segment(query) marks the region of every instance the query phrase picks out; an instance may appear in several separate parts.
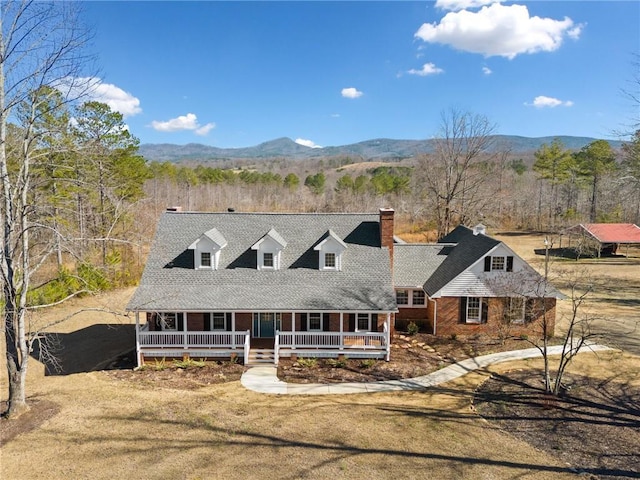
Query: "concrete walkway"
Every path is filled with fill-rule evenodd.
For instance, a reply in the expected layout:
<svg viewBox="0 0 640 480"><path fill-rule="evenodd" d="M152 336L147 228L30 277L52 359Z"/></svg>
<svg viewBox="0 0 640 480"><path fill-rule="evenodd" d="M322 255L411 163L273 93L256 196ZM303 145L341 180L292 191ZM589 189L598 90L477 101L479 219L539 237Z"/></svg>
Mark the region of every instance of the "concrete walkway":
<svg viewBox="0 0 640 480"><path fill-rule="evenodd" d="M516 360L542 357L537 347L528 349L503 352L467 359L446 367L427 375L408 379L360 383L308 384L296 384L283 382L277 378L277 368L273 366L259 366L250 368L241 376L241 384L246 388L255 392L273 394L309 395L346 394L421 390L451 381L477 369L481 369L494 364ZM594 344L583 347L582 352L612 350L608 346ZM549 354L555 355L561 353L562 345L548 347Z"/></svg>

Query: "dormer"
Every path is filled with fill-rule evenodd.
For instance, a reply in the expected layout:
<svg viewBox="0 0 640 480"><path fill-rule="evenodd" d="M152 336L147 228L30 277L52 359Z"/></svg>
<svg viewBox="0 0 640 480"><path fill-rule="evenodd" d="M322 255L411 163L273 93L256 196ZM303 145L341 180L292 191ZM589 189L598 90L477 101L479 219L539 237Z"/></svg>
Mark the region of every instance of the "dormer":
<svg viewBox="0 0 640 480"><path fill-rule="evenodd" d="M288 243L283 238L273 227L270 231L250 248L257 251L257 270L279 270L281 263L281 253Z"/></svg>
<svg viewBox="0 0 640 480"><path fill-rule="evenodd" d="M342 255L348 246L331 230L329 230L322 240L313 249L319 252L319 270L325 270L342 271Z"/></svg>
<svg viewBox="0 0 640 480"><path fill-rule="evenodd" d="M218 270L221 251L227 244L226 240L216 228L213 228L206 232L191 244L188 248L194 251L194 268L200 270Z"/></svg>

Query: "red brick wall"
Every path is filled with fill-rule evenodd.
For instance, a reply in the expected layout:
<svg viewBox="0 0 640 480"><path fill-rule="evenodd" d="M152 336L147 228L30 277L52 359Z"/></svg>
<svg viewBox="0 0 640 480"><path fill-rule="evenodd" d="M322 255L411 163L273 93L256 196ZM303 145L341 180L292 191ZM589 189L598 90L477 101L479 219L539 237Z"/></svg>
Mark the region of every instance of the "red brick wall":
<svg viewBox="0 0 640 480"><path fill-rule="evenodd" d="M537 308L537 314L523 324L510 324L505 328L503 310L503 298L488 298L488 318L486 322L481 324L469 324L460 322L460 297L443 297L436 300L437 304L436 335L467 335L479 333L485 333L491 335L497 335L501 332L507 331L509 335L542 335L542 325L546 309L547 328L548 336L552 336L554 332L556 309L556 298L545 298L545 308Z"/></svg>
<svg viewBox="0 0 640 480"><path fill-rule="evenodd" d="M396 323L398 331L406 331L407 325L412 321L418 325L421 333L431 333L432 331L429 320L429 314L427 306L420 308L405 308L399 307L399 313L396 314Z"/></svg>

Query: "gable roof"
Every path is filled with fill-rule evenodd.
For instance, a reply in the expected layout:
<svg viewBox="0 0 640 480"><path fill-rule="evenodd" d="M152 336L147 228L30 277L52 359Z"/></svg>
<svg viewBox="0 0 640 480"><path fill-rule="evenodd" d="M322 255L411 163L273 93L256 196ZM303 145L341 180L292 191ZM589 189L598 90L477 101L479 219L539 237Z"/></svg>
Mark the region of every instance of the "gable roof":
<svg viewBox="0 0 640 480"><path fill-rule="evenodd" d="M570 233L586 233L595 238L598 242L603 243L632 244L640 244L640 227L634 224L628 223L589 223L587 224L581 224L566 230Z"/></svg>
<svg viewBox="0 0 640 480"><path fill-rule="evenodd" d="M391 279L389 250L380 246L379 219L378 214L286 214L165 212L160 218L155 238L139 286L128 305L128 310L151 311L310 311L376 311L391 312L397 310ZM188 250L189 244L214 227L228 242L221 254L217 270L194 270L193 250ZM257 252L250 248L273 229L287 246L281 253L281 269L276 271L257 271ZM348 247L343 254L343 271L324 271L319 269L318 252L312 249L326 234L330 228Z"/></svg>
<svg viewBox="0 0 640 480"><path fill-rule="evenodd" d="M287 244L286 240L272 227L265 235L258 240L255 244L250 247L254 250L259 249L260 245L268 238L269 238L276 242L281 248L286 248Z"/></svg>
<svg viewBox="0 0 640 480"><path fill-rule="evenodd" d="M346 250L347 246L338 235L336 235L330 228L321 240L314 246L314 250L321 250L323 246L329 241L336 243Z"/></svg>
<svg viewBox="0 0 640 480"><path fill-rule="evenodd" d="M216 228L212 228L196 239L188 248L191 249L195 249L199 241L204 237L208 238L210 240L220 249L224 248L227 244L226 239L220 233Z"/></svg>
<svg viewBox="0 0 640 480"><path fill-rule="evenodd" d="M475 235L472 230L464 226L460 225L447 235L441 239L439 243L456 243L455 247L451 247L451 249L445 260L438 267L425 283L424 288L427 294L431 296L437 292L474 264L502 242L482 234Z"/></svg>

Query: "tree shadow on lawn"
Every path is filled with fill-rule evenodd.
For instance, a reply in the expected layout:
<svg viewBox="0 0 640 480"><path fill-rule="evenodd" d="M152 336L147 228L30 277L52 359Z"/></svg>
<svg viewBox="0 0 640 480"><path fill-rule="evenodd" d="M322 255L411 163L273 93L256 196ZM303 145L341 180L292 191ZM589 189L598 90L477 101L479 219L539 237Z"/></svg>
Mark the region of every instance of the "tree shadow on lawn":
<svg viewBox="0 0 640 480"><path fill-rule="evenodd" d="M481 465L545 473L576 473L576 469L570 466L566 467L479 457L443 454L420 451L397 450L386 448L366 448L353 443L346 439L342 441L303 441L298 435L295 439L272 434L255 432L240 428L234 428L233 432L197 419L160 419L152 412L146 412L141 415L100 417L104 421L111 422L140 423L139 434L132 444L130 437L119 439L112 436L97 436L83 440L97 443L114 442L122 444L128 456L139 449L139 453L145 453L147 449L146 442L157 442L155 435L142 433L153 430L153 425L167 425L180 430L185 429L192 432L192 437L198 436L198 431L207 435L215 435L210 441L194 439L180 439L179 441L163 443L163 449L181 451L206 447L212 444L217 448L235 446L244 449L252 447L283 448L291 448L308 450L310 460L314 458L314 453L333 453L338 456L325 460L320 460L304 469L311 472L324 465L337 462L344 458L362 455L378 455L415 460L431 460L473 465ZM621 468L581 468L579 472L618 477L637 477L637 471ZM421 415L437 418L444 418L463 421L468 415L450 412L445 415L434 415L434 411L426 409ZM413 415L417 415L416 409L406 409L382 406L380 410ZM300 478L300 472L296 472L291 478ZM349 403L340 405L348 408Z"/></svg>
<svg viewBox="0 0 640 480"><path fill-rule="evenodd" d="M66 375L78 373L84 373L97 370L122 369L130 369L135 367L135 325L125 324L97 324L69 333L42 333L34 343L31 356L45 365L45 375Z"/></svg>

